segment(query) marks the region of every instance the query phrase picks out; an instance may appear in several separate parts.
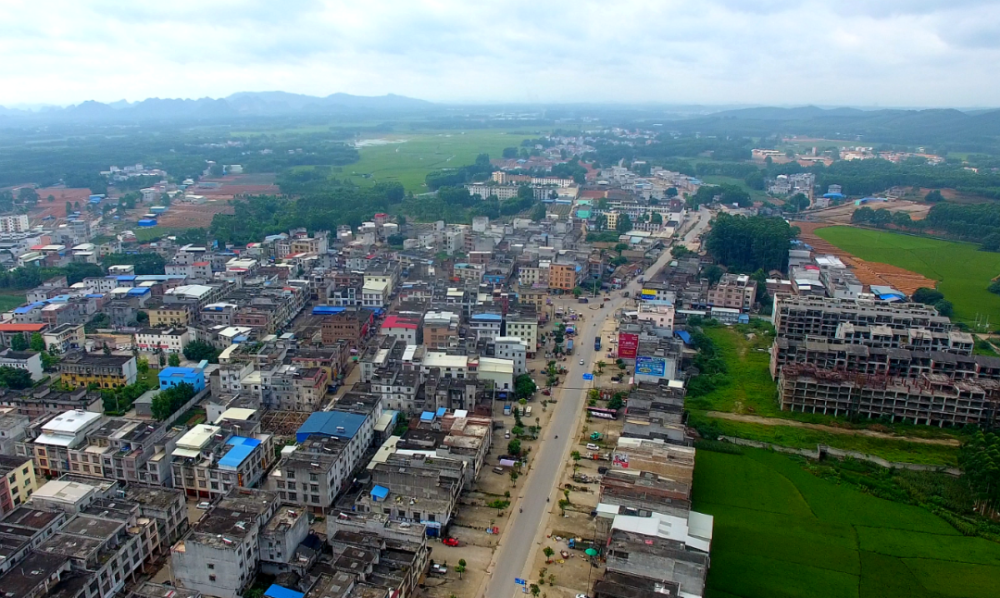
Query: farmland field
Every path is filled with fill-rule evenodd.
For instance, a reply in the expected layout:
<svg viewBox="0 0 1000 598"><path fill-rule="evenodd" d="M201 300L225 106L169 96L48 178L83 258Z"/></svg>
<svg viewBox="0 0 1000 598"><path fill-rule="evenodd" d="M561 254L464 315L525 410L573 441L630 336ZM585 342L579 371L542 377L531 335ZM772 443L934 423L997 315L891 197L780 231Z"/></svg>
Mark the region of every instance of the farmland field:
<svg viewBox="0 0 1000 598"><path fill-rule="evenodd" d="M539 134L523 130L491 130L485 130L396 133L359 141L360 161L342 167L342 172L333 175L339 178L349 179L361 185L384 181L397 181L403 184L406 190L418 194L428 191L424 183L426 174L436 169L462 166L472 164L479 153L488 153L493 159L500 158L504 147L519 147L522 140Z"/></svg>
<svg viewBox="0 0 1000 598"><path fill-rule="evenodd" d="M902 234L843 226L816 229L815 234L842 249L861 259L888 264L916 272L940 282L937 287L954 306L955 311L954 320L974 323L978 314L980 318L988 316L991 323L1000 323L1000 297L985 290L992 279L1000 274L1000 254L982 251L975 244L946 241Z"/></svg>
<svg viewBox="0 0 1000 598"><path fill-rule="evenodd" d="M694 510L715 516L712 558L706 598L913 598L976 597L990 595L1000 584L1000 544L961 535L943 520L919 507L886 501L811 475L787 456L750 449L742 456L700 450L697 455L694 488Z"/></svg>
<svg viewBox="0 0 1000 598"><path fill-rule="evenodd" d="M24 292L12 291L6 291L0 294L0 312L6 312L22 305L26 302L26 296Z"/></svg>

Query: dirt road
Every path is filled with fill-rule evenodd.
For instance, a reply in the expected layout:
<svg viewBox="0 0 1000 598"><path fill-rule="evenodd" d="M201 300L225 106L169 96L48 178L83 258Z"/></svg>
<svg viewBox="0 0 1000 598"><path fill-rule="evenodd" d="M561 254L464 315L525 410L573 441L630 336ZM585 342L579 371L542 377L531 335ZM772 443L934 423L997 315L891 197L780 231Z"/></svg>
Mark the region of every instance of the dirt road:
<svg viewBox="0 0 1000 598"><path fill-rule="evenodd" d="M819 424L813 424L794 420L728 413L724 412L709 411L705 415L715 418L771 426L786 426L810 429L834 434L863 436L903 441L924 444L958 447L961 443L956 439L933 439L909 437L862 429L849 429Z"/></svg>

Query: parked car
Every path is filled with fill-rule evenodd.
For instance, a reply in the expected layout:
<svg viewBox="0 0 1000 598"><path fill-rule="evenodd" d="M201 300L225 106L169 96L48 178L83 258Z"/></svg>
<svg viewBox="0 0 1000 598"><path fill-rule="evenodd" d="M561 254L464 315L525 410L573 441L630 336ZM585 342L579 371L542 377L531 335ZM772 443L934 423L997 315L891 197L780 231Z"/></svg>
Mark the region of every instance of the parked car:
<svg viewBox="0 0 1000 598"><path fill-rule="evenodd" d="M505 470L501 467L497 466L497 467L492 468L492 471L497 474L504 474Z"/></svg>
<svg viewBox="0 0 1000 598"><path fill-rule="evenodd" d="M548 389L544 389L542 392L543 395L547 396L551 396L551 391Z"/></svg>
<svg viewBox="0 0 1000 598"><path fill-rule="evenodd" d="M584 365L585 361L581 359L579 362L579 365Z"/></svg>
<svg viewBox="0 0 1000 598"><path fill-rule="evenodd" d="M197 504L196 508L202 510L207 510L211 508L211 503L206 501L204 501Z"/></svg>
<svg viewBox="0 0 1000 598"><path fill-rule="evenodd" d="M458 547L459 545L459 541L453 537L443 538L442 543L444 544L451 547Z"/></svg>
<svg viewBox="0 0 1000 598"><path fill-rule="evenodd" d="M509 430L505 430L504 437L506 439L510 439L511 435Z"/></svg>
<svg viewBox="0 0 1000 598"><path fill-rule="evenodd" d="M586 444L586 449L588 450L597 451L601 449L598 445L591 443Z"/></svg>

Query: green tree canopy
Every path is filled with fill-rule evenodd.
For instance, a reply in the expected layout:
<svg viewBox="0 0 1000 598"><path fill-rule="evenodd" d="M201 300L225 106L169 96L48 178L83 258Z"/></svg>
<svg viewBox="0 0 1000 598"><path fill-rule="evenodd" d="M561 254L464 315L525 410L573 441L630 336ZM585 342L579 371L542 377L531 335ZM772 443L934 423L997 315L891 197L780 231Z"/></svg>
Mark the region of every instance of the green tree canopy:
<svg viewBox="0 0 1000 598"><path fill-rule="evenodd" d="M784 219L758 216L748 217L731 215L723 213L717 216L705 242L705 247L719 263L726 266L730 271L745 272L749 273L761 269L765 271L775 270L786 271L788 263L788 251L792 240L797 234L797 229L793 229Z"/></svg>

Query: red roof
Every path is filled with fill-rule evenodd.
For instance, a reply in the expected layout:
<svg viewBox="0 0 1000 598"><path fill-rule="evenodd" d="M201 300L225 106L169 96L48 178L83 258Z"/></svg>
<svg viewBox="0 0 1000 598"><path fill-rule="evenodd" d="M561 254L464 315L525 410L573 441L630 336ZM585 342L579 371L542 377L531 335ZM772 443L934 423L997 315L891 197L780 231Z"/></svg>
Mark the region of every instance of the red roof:
<svg viewBox="0 0 1000 598"><path fill-rule="evenodd" d="M0 332L39 332L44 329L47 325L43 323L17 324L13 323L8 323L6 324L0 324Z"/></svg>
<svg viewBox="0 0 1000 598"><path fill-rule="evenodd" d="M391 315L386 318L382 325L382 328L392 328L417 329L418 325L415 320L407 318L401 318L395 315Z"/></svg>
<svg viewBox="0 0 1000 598"><path fill-rule="evenodd" d="M202 261L198 262L195 262L191 265L201 267L210 265L210 262L206 261Z"/></svg>

